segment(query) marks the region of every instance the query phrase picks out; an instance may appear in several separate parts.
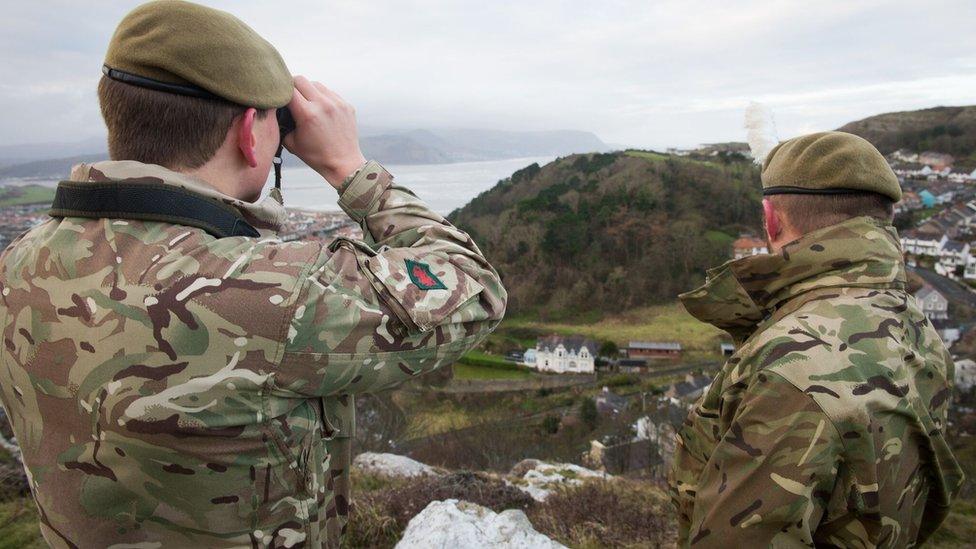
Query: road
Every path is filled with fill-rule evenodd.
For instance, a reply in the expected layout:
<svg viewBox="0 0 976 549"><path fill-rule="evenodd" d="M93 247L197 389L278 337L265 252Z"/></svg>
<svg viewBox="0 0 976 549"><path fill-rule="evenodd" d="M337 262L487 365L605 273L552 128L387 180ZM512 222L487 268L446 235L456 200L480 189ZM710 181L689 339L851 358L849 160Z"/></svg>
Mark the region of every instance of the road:
<svg viewBox="0 0 976 549"><path fill-rule="evenodd" d="M927 283L943 294L950 303L957 302L961 302L965 305L971 308L976 308L976 293L963 284L942 276L930 270L914 267L907 267L913 272L917 274Z"/></svg>

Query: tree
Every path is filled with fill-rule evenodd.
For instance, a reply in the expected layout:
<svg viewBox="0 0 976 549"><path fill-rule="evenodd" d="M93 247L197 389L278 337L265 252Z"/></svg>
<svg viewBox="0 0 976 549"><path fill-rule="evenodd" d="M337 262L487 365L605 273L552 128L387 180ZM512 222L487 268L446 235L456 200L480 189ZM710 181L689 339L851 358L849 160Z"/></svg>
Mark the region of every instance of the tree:
<svg viewBox="0 0 976 549"><path fill-rule="evenodd" d="M560 418L556 415L550 414L545 416L542 423L542 427L544 432L550 434L554 434L558 432L560 425Z"/></svg>
<svg viewBox="0 0 976 549"><path fill-rule="evenodd" d="M615 342L607 340L602 342L598 352L600 356L611 358L616 358L618 354L619 350L617 345Z"/></svg>
<svg viewBox="0 0 976 549"><path fill-rule="evenodd" d="M595 429L599 420L599 415L595 401L591 398L586 398L581 402L580 415L581 419L590 431L591 430Z"/></svg>

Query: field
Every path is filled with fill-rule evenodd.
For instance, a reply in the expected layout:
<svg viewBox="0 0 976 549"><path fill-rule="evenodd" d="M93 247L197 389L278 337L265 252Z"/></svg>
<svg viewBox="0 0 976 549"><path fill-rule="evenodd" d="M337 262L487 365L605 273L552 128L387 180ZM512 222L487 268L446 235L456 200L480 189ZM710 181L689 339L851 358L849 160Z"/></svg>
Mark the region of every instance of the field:
<svg viewBox="0 0 976 549"><path fill-rule="evenodd" d="M5 207L29 204L49 203L53 200L54 194L53 188L36 185L26 185L24 186L16 186L0 187L0 207Z"/></svg>
<svg viewBox="0 0 976 549"><path fill-rule="evenodd" d="M650 151L629 150L624 153L628 156L649 160L654 162L667 160L668 156L667 155Z"/></svg>
<svg viewBox="0 0 976 549"><path fill-rule="evenodd" d="M511 318L504 320L499 331L504 335L507 331L522 332L531 331L541 334L554 333L563 335L580 334L601 341L613 341L620 347L632 340L657 341L676 341L681 343L686 351L686 358L698 358L713 357L719 353L719 344L723 340L721 331L690 316L679 303L639 308L615 315L610 315L588 324L578 324L567 322L542 322L534 319L522 318Z"/></svg>

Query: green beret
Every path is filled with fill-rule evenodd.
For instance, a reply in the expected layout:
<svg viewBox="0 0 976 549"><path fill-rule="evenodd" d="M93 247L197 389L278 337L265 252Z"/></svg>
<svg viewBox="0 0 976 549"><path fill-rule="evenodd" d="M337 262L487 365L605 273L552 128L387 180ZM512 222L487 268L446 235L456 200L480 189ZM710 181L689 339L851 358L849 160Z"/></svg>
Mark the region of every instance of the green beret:
<svg viewBox="0 0 976 549"><path fill-rule="evenodd" d="M197 97L216 97L241 105L262 109L279 108L290 102L293 92L292 76L277 50L241 20L226 12L179 0L159 0L140 5L123 18L111 39L105 59L103 71L110 78L135 85Z"/></svg>
<svg viewBox="0 0 976 549"><path fill-rule="evenodd" d="M883 156L873 145L863 138L845 132L820 132L795 138L779 143L768 155L763 166L761 176L764 195L783 194L844 194L864 192L874 192L888 197L896 202L901 200L902 193L898 179Z"/></svg>

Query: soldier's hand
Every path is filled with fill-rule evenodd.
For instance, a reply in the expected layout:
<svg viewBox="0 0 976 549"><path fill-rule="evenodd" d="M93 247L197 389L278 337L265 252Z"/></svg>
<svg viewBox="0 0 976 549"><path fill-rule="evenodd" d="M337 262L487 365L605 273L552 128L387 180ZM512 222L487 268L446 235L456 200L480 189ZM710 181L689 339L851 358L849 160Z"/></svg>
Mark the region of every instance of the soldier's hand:
<svg viewBox="0 0 976 549"><path fill-rule="evenodd" d="M365 161L359 146L354 108L337 94L320 83L310 81L303 76L295 76L294 81L295 89L289 106L296 123L296 129L285 137L284 146L321 175L334 187L338 189L344 179L362 165Z"/></svg>

